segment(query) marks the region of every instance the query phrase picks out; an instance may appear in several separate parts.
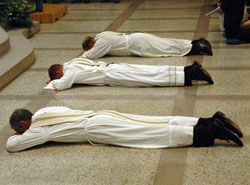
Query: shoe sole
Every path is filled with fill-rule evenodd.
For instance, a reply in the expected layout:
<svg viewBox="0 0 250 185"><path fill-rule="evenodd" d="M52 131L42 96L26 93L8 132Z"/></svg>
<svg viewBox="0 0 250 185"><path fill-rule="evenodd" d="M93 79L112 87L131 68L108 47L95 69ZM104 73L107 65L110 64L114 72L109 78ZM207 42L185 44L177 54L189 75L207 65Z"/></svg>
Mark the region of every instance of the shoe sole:
<svg viewBox="0 0 250 185"><path fill-rule="evenodd" d="M211 56L213 55L212 48L212 47L209 41L203 38L200 38L201 43L202 43L208 47L209 49L209 53L206 53Z"/></svg>
<svg viewBox="0 0 250 185"><path fill-rule="evenodd" d="M201 41L202 42L209 47L209 48L212 52L212 47L209 41L203 38L200 39Z"/></svg>
<svg viewBox="0 0 250 185"><path fill-rule="evenodd" d="M239 136L240 138L243 137L243 134L239 126L233 121L225 116L225 114L219 111L218 112L217 110L216 115L220 116L217 118L222 121L224 124L225 122L224 126Z"/></svg>
<svg viewBox="0 0 250 185"><path fill-rule="evenodd" d="M214 124L215 122L215 126L218 127L215 129L218 129L220 133L220 137L218 137L218 139L225 140L229 140L233 142L239 146L239 147L243 147L244 146L240 139L235 135L230 130L225 127L224 126L222 122L218 119L216 117Z"/></svg>
<svg viewBox="0 0 250 185"><path fill-rule="evenodd" d="M201 70L207 78L205 81L206 81L210 84L214 84L214 83L211 76L205 69L201 67L200 70L201 68Z"/></svg>

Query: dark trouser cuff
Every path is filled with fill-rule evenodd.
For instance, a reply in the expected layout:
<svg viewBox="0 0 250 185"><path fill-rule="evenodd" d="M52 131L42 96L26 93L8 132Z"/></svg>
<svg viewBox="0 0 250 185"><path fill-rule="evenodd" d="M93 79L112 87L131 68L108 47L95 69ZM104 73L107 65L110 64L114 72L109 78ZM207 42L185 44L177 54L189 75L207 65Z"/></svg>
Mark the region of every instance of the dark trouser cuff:
<svg viewBox="0 0 250 185"><path fill-rule="evenodd" d="M197 43L195 39L193 42L192 40L192 47L190 51L186 56L193 55L200 55L201 50L198 41Z"/></svg>
<svg viewBox="0 0 250 185"><path fill-rule="evenodd" d="M184 86L192 86L192 80L191 71L186 69L188 68L186 67L184 67L184 75L185 77L184 82Z"/></svg>
<svg viewBox="0 0 250 185"><path fill-rule="evenodd" d="M194 127L193 145L195 147L203 147L212 146L214 144L214 140L212 124L211 125L209 117L208 119L206 119L200 118L198 121L197 125L195 126Z"/></svg>

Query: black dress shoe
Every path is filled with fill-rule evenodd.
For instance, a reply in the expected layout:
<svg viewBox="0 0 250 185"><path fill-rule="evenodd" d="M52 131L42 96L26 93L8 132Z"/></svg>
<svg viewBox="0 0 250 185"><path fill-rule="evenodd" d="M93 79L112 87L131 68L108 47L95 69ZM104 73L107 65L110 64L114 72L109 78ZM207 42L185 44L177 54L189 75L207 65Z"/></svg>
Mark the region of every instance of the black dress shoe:
<svg viewBox="0 0 250 185"><path fill-rule="evenodd" d="M223 124L220 120L216 118L215 120L214 118L213 124L214 122L213 127L214 137L215 139L228 140L233 142L242 148L243 144L239 138L230 131L230 130L223 126Z"/></svg>
<svg viewBox="0 0 250 185"><path fill-rule="evenodd" d="M205 55L213 56L211 55L213 55L212 50L209 48L210 47L202 43L199 43L200 49L200 54Z"/></svg>
<svg viewBox="0 0 250 185"><path fill-rule="evenodd" d="M211 51L212 51L212 47L209 41L203 38L201 38L200 37L199 42L204 44L204 45L208 46Z"/></svg>
<svg viewBox="0 0 250 185"><path fill-rule="evenodd" d="M184 70L187 71L193 70L192 69L196 66L201 67L203 66L196 61L193 61L195 62L191 65L187 66L185 66Z"/></svg>
<svg viewBox="0 0 250 185"><path fill-rule="evenodd" d="M192 80L206 81L207 82L210 84L213 84L214 83L211 76L210 75L204 68L200 67L197 65L193 67L192 72L192 76L193 74Z"/></svg>
<svg viewBox="0 0 250 185"><path fill-rule="evenodd" d="M193 62L192 67L195 67L196 66L200 68L202 67L202 65L196 61L194 61L194 64Z"/></svg>
<svg viewBox="0 0 250 185"><path fill-rule="evenodd" d="M225 116L225 114L219 111L217 111L213 116L212 118L214 119L218 119L222 122L224 127L225 127L234 133L238 135L238 137L243 137L243 134L239 126L233 121Z"/></svg>

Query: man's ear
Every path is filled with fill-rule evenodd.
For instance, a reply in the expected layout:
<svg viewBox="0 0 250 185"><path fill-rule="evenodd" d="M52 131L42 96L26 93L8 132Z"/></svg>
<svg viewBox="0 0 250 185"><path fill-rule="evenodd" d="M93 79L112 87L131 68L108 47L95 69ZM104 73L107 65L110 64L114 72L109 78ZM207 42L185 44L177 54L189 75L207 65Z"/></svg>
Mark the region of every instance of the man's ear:
<svg viewBox="0 0 250 185"><path fill-rule="evenodd" d="M22 129L26 129L30 126L29 121L20 121L21 127Z"/></svg>
<svg viewBox="0 0 250 185"><path fill-rule="evenodd" d="M20 127L18 128L13 128L16 132L20 134L21 132L21 134L27 130L27 128L28 130L31 122L32 121L20 121Z"/></svg>
<svg viewBox="0 0 250 185"><path fill-rule="evenodd" d="M56 70L56 79L60 79L63 75L63 71L58 70L57 72Z"/></svg>

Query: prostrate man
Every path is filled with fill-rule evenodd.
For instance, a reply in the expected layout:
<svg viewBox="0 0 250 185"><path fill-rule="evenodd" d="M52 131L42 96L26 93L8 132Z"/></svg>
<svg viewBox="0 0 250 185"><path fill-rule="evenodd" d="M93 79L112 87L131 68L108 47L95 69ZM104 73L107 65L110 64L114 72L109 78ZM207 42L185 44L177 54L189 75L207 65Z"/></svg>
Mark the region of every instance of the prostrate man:
<svg viewBox="0 0 250 185"><path fill-rule="evenodd" d="M44 89L58 90L62 90L66 89L71 88L73 84L84 84L101 86L105 85L116 86L141 86L145 87L156 86L192 86L192 80L196 80L205 81L209 83L209 84L213 84L213 80L209 74L198 62L194 62L194 64L186 67L182 66L166 66L168 65L160 66L139 65L131 64L108 64L104 62L95 62L88 59L80 58L76 58L62 65L56 64L51 66L48 71L50 78L47 85Z"/></svg>
<svg viewBox="0 0 250 185"><path fill-rule="evenodd" d="M95 59L103 57L104 55L127 56L134 55L144 57L163 57L174 56L197 55L204 55L202 54L212 55L212 49L210 43L206 40L202 38L201 39L192 41L188 40L175 39L165 38L161 38L151 34L143 33L136 32L136 33L128 34L106 31L96 35L96 37L87 37L83 40L82 47L86 52L83 53L82 57L90 59Z"/></svg>
<svg viewBox="0 0 250 185"><path fill-rule="evenodd" d="M176 116L147 116L121 113L113 111L96 111L98 112L89 111L73 110L66 107L48 107L38 110L33 116L31 112L25 109L18 109L13 112L10 118L10 126L18 133L8 138L6 145L8 152L17 152L34 146L43 144L49 141L69 143L77 143L104 144L121 146L125 147L146 148L162 148L179 147L192 145L195 147L205 147L213 145L215 139L228 140L233 142L239 146L244 146L239 137L243 136L242 132L238 126L233 121L229 119L221 112L215 113L212 118L200 118Z"/></svg>

